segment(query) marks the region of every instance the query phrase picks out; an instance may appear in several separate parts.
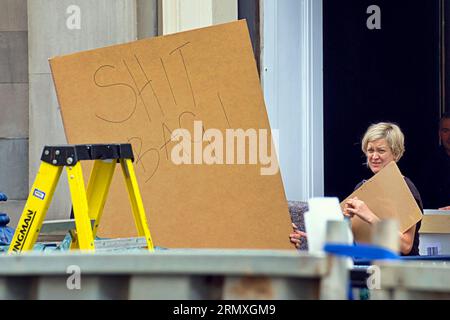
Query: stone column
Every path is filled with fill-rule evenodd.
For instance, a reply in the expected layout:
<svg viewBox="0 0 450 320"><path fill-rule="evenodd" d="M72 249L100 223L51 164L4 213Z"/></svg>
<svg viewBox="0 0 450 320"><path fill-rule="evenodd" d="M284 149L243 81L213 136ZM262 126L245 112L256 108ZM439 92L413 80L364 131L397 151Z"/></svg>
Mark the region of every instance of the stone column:
<svg viewBox="0 0 450 320"><path fill-rule="evenodd" d="M29 107L29 168L30 186L33 182L40 163L40 157L44 145L65 144L66 140L59 107L48 63L48 59L54 56L67 54L80 51L133 41L137 39L137 11L136 0L28 0L28 21L29 31L28 35L30 96ZM47 215L47 219L67 219L70 215L71 203L66 174L64 172Z"/></svg>
<svg viewBox="0 0 450 320"><path fill-rule="evenodd" d="M159 0L159 32L164 35L223 23L234 21L238 19L238 7L237 0L191 0L187 1L179 0Z"/></svg>
<svg viewBox="0 0 450 320"><path fill-rule="evenodd" d="M27 19L27 0L0 0L0 191L8 195L9 201L0 203L0 211L8 214L11 218L10 226L15 227L20 216L28 194L28 70Z"/></svg>

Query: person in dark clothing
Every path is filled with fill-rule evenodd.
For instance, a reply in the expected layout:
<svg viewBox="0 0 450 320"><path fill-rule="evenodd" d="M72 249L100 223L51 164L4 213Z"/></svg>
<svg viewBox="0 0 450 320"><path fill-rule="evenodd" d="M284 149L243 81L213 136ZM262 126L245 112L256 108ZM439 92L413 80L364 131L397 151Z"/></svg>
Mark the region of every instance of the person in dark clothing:
<svg viewBox="0 0 450 320"><path fill-rule="evenodd" d="M367 165L375 175L388 164L392 161L398 162L404 153L404 136L399 127L392 123L378 123L369 127L364 136L362 142L362 150L366 156L367 160ZM380 220L370 209L365 202L355 197L347 201L344 205L344 214L348 217L352 218L356 215L368 224L374 224ZM399 232L400 246L400 251L402 255L419 255L419 230L422 222L420 221L405 232ZM290 234L290 240L298 249L306 235L305 233L300 231L294 226L293 233ZM423 213L423 207L421 197L417 189L410 179L404 177L407 184L413 196ZM359 188L365 181L365 179L357 185L355 189Z"/></svg>
<svg viewBox="0 0 450 320"><path fill-rule="evenodd" d="M385 123L381 122L370 126L363 137L362 144L362 150L365 154L367 158L367 165L375 175L388 164L392 161L398 162L403 155L404 151L404 136L399 127L392 123ZM380 220L363 201L355 197L347 201L344 206L344 215L351 217L357 216L369 224L374 224ZM419 230L422 222L420 221L405 232L399 232L400 244L400 251L402 255L419 255ZM404 178L413 196L422 212L423 208L421 197L417 189L410 179ZM365 181L364 180L356 186L357 190Z"/></svg>
<svg viewBox="0 0 450 320"><path fill-rule="evenodd" d="M450 112L446 112L441 118L439 124L439 134L441 145L438 150L431 154L427 160L425 166L422 170L423 197L425 208L430 209L450 210Z"/></svg>
<svg viewBox="0 0 450 320"><path fill-rule="evenodd" d="M408 178L404 176L404 179L421 211L423 214L423 205L420 193L412 181ZM421 226L421 221L419 221L416 225L416 230L414 236L413 245L411 251L407 254L402 253L402 255L409 256L418 256L419 254L419 230ZM362 184L366 182L366 180L363 180L363 181L356 185L356 186L354 190L356 190L363 185Z"/></svg>

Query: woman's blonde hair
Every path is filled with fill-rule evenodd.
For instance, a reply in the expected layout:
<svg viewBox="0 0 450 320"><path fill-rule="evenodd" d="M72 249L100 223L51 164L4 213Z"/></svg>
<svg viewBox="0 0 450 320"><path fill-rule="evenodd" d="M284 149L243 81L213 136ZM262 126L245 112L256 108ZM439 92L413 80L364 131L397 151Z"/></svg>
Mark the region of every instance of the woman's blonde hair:
<svg viewBox="0 0 450 320"><path fill-rule="evenodd" d="M381 139L385 139L387 143L390 148L396 162L400 160L403 155L405 151L404 142L404 136L399 126L393 123L381 122L376 124L371 125L367 130L362 140L362 151L367 154L368 143Z"/></svg>

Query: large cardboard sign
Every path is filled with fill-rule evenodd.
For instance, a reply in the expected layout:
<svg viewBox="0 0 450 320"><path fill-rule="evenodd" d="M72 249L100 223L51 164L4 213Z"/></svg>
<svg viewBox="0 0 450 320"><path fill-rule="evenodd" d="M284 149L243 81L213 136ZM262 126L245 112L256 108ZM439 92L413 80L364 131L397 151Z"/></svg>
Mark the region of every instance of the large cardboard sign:
<svg viewBox="0 0 450 320"><path fill-rule="evenodd" d="M93 143L132 143L135 155L135 167L152 235L157 246L175 248L266 248L275 249L292 248L287 235L291 230L289 213L274 148L268 119L245 20L232 23L52 58L50 63L68 142L72 144ZM120 237L137 235L121 177L116 173L99 230L100 237Z"/></svg>
<svg viewBox="0 0 450 320"><path fill-rule="evenodd" d="M402 175L396 163L393 161L375 175L343 201L341 203L342 210L347 200L356 196L358 199L363 200L375 215L381 219L394 219L398 220L401 233L406 231L422 219L422 213ZM371 227L356 215L352 220L352 229L355 241L362 243L371 243Z"/></svg>

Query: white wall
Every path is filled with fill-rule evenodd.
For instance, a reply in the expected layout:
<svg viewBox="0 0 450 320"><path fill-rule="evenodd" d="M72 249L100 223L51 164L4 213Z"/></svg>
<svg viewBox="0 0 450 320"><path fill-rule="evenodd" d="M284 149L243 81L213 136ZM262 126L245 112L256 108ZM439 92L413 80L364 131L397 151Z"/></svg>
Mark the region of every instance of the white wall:
<svg viewBox="0 0 450 320"><path fill-rule="evenodd" d="M322 0L262 0L262 23L263 27L262 56L262 81L271 128L279 130L279 147L278 152L282 176L288 200L305 200L314 196L323 196L324 191L323 182L323 132L322 39Z"/></svg>
<svg viewBox="0 0 450 320"><path fill-rule="evenodd" d="M159 0L160 12L160 33L164 35L219 24L237 20L238 14L238 9L237 0Z"/></svg>

